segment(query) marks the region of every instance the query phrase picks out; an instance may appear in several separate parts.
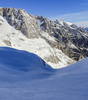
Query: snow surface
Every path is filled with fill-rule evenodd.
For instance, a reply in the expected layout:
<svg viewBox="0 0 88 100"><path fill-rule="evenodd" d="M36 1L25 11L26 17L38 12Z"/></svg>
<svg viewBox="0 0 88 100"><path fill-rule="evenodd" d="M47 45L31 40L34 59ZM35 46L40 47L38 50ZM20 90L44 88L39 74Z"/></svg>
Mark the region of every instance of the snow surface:
<svg viewBox="0 0 88 100"><path fill-rule="evenodd" d="M23 35L20 31L16 30L14 27L10 26L4 18L0 16L0 20L1 20L0 22L2 22L2 25L0 25L0 46L4 46L11 47L22 50L25 50L36 54L42 58L43 59L54 68L59 68L67 66L69 62L73 62L74 61L63 53L62 52L61 50L54 49L45 41L46 40L40 37L40 38L29 39ZM48 61L44 58L49 58L51 56L56 56L61 60L57 63L53 63L49 61ZM53 42L55 41L53 37L50 37L47 33L43 32L45 33L41 33L43 37L44 37L48 39L53 41ZM63 62L64 60L64 64Z"/></svg>
<svg viewBox="0 0 88 100"><path fill-rule="evenodd" d="M59 24L63 26L64 26L64 22L65 23L70 26L74 23L72 23L61 20L58 19L57 22Z"/></svg>
<svg viewBox="0 0 88 100"><path fill-rule="evenodd" d="M87 100L88 98L88 58L87 58L72 65L61 69L53 69L48 65L40 58L36 55L32 53L29 53L25 51L22 51L6 47L0 47L0 100Z"/></svg>
<svg viewBox="0 0 88 100"><path fill-rule="evenodd" d="M57 24L61 27L65 26L66 27L76 30L76 29L72 27L73 23L68 22L61 20L56 20L55 23ZM66 29L65 31L67 31Z"/></svg>

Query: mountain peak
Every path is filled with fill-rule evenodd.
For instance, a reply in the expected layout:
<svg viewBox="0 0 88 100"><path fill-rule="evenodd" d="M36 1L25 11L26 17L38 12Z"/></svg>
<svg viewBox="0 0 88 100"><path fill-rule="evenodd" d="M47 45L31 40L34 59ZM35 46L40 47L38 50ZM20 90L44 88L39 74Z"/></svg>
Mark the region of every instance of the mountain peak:
<svg viewBox="0 0 88 100"><path fill-rule="evenodd" d="M66 24L70 26L74 23L67 22L62 20L57 19L55 22L58 24L62 25L62 27L65 23Z"/></svg>

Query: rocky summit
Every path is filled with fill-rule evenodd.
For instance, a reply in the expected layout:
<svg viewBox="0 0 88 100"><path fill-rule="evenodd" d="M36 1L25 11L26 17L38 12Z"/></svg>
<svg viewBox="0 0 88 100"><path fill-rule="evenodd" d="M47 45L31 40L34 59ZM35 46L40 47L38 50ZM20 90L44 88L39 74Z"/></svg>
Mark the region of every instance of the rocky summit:
<svg viewBox="0 0 88 100"><path fill-rule="evenodd" d="M37 51L35 53L32 49L32 52L37 54L45 60L48 64L52 63L51 67L54 64L60 67L63 67L73 63L82 59L88 56L88 32L82 28L80 27L78 27L74 24L60 20L53 21L47 18L45 18L42 16L36 15L38 16L34 16L28 13L24 10L23 9L7 8L0 8L0 14L9 24L15 28L15 29L20 31L20 35L21 33L22 32L25 37L26 35L26 40L30 41L29 40L31 39L35 41L32 42L36 44L36 43L35 39L42 43L35 46L40 50L41 48L41 51ZM4 43L6 43L8 47L9 46L13 47L10 42L12 42L13 41L8 42L7 38L6 40L5 38ZM20 48L20 49L24 49L28 51L30 51L30 50L24 48ZM39 41L40 38L41 39L45 42L43 42ZM64 63L65 60L66 64L61 64L62 61ZM43 44L46 43L49 47ZM1 20L0 26L3 22ZM20 38L20 40L25 40L21 38ZM63 55L63 59L60 59L62 57ZM41 46L44 45L44 47ZM49 52L46 51L49 50ZM25 42L28 43L30 42ZM28 45L27 47L29 48ZM48 49L51 48L50 50ZM43 54L44 51L44 56ZM16 38L18 38L17 36Z"/></svg>

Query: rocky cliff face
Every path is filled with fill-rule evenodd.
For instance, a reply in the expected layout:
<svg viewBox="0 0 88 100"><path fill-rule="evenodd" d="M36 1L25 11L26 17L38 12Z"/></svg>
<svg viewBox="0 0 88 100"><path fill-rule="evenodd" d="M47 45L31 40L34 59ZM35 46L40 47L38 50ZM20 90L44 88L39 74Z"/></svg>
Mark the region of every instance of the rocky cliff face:
<svg viewBox="0 0 88 100"><path fill-rule="evenodd" d="M55 47L56 47L61 50L67 55L71 58L77 61L83 59L83 58L88 56L88 50L87 52L88 44L88 32L87 32L82 28L77 27L75 24L73 24L63 21L57 20L54 22L46 18L44 18L41 16L37 16L37 19L40 20L40 24L41 22L40 27L41 27L43 31L47 32L50 36L52 36L56 39L57 43Z"/></svg>
<svg viewBox="0 0 88 100"><path fill-rule="evenodd" d="M0 11L0 15L7 19L8 23L13 26L16 28L14 29L21 30L19 31L23 32L23 34L29 38L38 37L39 34L41 29L40 28L36 21L35 17L32 15L27 13L25 10L21 9L7 8L1 8Z"/></svg>
<svg viewBox="0 0 88 100"><path fill-rule="evenodd" d="M87 32L82 28L80 28L73 24L66 22L58 20L57 20L54 22L48 19L49 18L45 18L42 16L36 16L36 17L32 15L27 13L26 11L22 9L6 8L1 8L0 11L0 15L4 17L8 22L8 23L16 29L21 31L27 38L40 38L38 37L43 38L54 50L54 48L60 50L66 55L72 59L75 59L73 60L78 61L88 56L88 32ZM52 56L50 57L45 57L46 60L51 62L56 63L59 61L57 56ZM52 39L53 37L53 41ZM57 60L54 60L55 59Z"/></svg>

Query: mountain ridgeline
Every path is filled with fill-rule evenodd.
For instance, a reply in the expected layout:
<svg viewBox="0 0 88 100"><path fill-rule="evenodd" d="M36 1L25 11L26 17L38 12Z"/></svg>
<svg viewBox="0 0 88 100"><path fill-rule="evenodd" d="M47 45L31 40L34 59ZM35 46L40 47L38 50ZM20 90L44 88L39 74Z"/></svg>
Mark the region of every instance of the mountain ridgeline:
<svg viewBox="0 0 88 100"><path fill-rule="evenodd" d="M68 65L74 62L74 61L78 61L88 56L88 32L82 28L80 27L78 27L74 24L59 20L53 21L47 18L45 18L42 16L36 15L38 16L34 16L28 13L24 10L22 9L6 8L0 8L0 15L6 19L10 25L14 27L16 30L20 30L28 39L32 39L37 38L35 39L41 38L45 40L53 49L60 50L67 56L71 59L72 59L72 62L69 62ZM50 61L54 63L58 63L56 62L60 61L57 56L51 56L51 58L47 58L43 59L46 61ZM49 36L54 39L54 41L48 37L47 36ZM65 57L64 59L66 59ZM47 32L47 35L46 34Z"/></svg>
<svg viewBox="0 0 88 100"><path fill-rule="evenodd" d="M88 27L82 27L87 31L88 31Z"/></svg>

